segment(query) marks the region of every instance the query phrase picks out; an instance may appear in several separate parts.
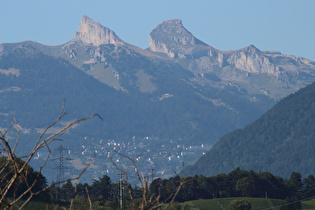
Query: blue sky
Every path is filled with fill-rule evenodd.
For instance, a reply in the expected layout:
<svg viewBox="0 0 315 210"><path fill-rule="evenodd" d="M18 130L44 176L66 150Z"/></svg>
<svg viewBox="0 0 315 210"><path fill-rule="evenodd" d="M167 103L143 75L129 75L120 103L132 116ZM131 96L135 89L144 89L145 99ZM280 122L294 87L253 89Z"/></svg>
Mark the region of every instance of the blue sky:
<svg viewBox="0 0 315 210"><path fill-rule="evenodd" d="M280 51L284 54L296 55L315 60L315 0L193 0L161 0L157 1L149 0L92 0L88 1L78 0L0 0L0 43L9 43L30 40L49 45L59 45L71 40L78 28L81 17L86 15L115 31L120 38L131 44L144 48L149 47L149 33L160 23L165 20L176 18L182 19L184 26L199 39L220 50L235 50L253 44L259 49Z"/></svg>

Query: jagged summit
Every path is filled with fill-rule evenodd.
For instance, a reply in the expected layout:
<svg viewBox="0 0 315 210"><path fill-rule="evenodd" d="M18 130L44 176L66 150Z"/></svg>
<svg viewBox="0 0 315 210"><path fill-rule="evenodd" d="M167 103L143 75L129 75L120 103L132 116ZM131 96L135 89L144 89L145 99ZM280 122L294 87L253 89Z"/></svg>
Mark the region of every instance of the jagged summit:
<svg viewBox="0 0 315 210"><path fill-rule="evenodd" d="M167 20L158 25L150 34L150 50L154 52L160 52L168 54L171 57L183 57L187 54L190 54L193 48L198 45L209 46L196 38L182 25L182 20L178 19L170 19L172 20Z"/></svg>
<svg viewBox="0 0 315 210"><path fill-rule="evenodd" d="M179 44L188 45L196 45L200 44L203 45L207 45L193 36L182 24L182 20L178 19L170 19L172 20L167 20L158 25L150 34L150 38L161 41L179 43Z"/></svg>
<svg viewBox="0 0 315 210"><path fill-rule="evenodd" d="M81 19L79 27L79 32L76 32L74 39L75 40L81 40L83 43L90 44L98 46L104 44L124 44L125 42L120 39L115 33L115 32L106 27L102 26L100 23L96 22L92 19L87 16L83 16Z"/></svg>
<svg viewBox="0 0 315 210"><path fill-rule="evenodd" d="M261 51L257 48L257 47L252 44L250 45L245 47L239 50L240 51L246 52L257 53Z"/></svg>

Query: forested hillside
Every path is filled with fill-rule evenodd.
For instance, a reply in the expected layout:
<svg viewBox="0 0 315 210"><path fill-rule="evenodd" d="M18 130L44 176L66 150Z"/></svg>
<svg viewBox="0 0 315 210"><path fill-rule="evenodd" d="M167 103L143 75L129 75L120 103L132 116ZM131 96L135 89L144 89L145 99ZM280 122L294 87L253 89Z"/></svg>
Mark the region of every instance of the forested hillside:
<svg viewBox="0 0 315 210"><path fill-rule="evenodd" d="M280 176L288 177L292 171L300 171L305 176L314 173L315 158L314 154L315 146L314 142L315 138L315 83L314 83L283 99L256 121L248 126L225 135L218 141L210 151L193 165L184 170L184 174L189 175L198 174L209 175L213 175L230 171L238 167L245 169L268 171Z"/></svg>

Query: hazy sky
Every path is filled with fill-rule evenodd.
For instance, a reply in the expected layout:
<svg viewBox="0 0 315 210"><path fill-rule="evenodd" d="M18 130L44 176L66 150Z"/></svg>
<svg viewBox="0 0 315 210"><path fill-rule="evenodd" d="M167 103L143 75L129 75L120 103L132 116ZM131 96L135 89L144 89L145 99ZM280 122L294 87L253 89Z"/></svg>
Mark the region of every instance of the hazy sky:
<svg viewBox="0 0 315 210"><path fill-rule="evenodd" d="M149 46L149 34L157 25L165 20L177 18L182 19L184 26L199 39L220 50L236 50L252 44L262 50L275 50L286 54L302 56L315 61L315 0L201 0L160 0L156 1L152 0L59 0L0 0L0 43L9 43L30 40L49 45L58 45L70 41L78 29L81 16L86 15L105 26L113 30L122 40L145 49Z"/></svg>

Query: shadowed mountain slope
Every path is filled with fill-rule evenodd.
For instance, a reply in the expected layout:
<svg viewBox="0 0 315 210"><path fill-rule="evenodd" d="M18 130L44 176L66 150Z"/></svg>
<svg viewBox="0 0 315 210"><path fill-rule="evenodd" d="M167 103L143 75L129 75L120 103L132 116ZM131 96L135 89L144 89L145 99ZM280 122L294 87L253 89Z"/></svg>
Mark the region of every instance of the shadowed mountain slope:
<svg viewBox="0 0 315 210"><path fill-rule="evenodd" d="M315 146L314 142L315 138L315 83L314 83L283 99L256 121L246 127L224 135L205 155L192 166L187 167L184 171L185 175L203 174L204 175L214 175L220 173L226 173L238 167L242 169L268 171L272 173L286 177L289 177L292 171L296 171L300 172L305 176L315 173L314 165L315 163L315 158L314 154Z"/></svg>

